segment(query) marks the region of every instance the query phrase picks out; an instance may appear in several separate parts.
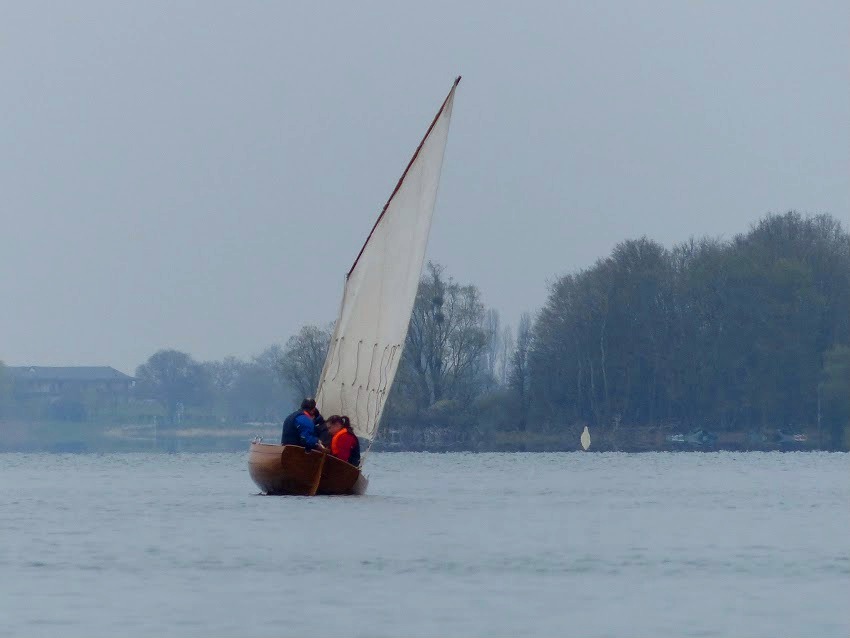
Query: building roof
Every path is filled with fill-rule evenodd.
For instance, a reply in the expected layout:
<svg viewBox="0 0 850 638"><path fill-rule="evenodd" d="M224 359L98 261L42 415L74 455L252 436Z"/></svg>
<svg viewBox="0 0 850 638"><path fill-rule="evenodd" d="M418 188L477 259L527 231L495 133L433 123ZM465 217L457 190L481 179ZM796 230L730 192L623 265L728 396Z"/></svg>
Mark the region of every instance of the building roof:
<svg viewBox="0 0 850 638"><path fill-rule="evenodd" d="M105 366L46 367L38 366L11 366L6 368L11 377L18 379L28 379L48 381L98 381L121 380L130 381L134 378L111 367Z"/></svg>

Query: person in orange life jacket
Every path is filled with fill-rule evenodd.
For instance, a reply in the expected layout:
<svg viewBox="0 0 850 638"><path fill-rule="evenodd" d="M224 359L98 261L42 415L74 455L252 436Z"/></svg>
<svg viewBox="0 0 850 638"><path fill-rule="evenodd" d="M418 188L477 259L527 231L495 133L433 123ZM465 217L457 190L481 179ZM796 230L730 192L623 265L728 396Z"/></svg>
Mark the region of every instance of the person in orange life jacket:
<svg viewBox="0 0 850 638"><path fill-rule="evenodd" d="M328 430L332 436L331 445L331 454L336 457L353 465L359 466L360 460L360 447L358 438L353 432L348 416L333 415L327 421Z"/></svg>
<svg viewBox="0 0 850 638"><path fill-rule="evenodd" d="M287 416L283 423L281 445L297 445L302 446L309 450L316 449L322 451L327 450L319 438L316 427L318 423L324 425L324 421L317 409L315 399L306 398L302 401L300 409Z"/></svg>

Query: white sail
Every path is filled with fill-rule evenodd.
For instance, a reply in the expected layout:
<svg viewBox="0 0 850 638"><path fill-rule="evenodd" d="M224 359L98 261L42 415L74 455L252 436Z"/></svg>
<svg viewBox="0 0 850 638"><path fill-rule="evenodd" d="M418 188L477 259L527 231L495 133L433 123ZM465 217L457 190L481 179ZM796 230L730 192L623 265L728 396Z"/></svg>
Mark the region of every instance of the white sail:
<svg viewBox="0 0 850 638"><path fill-rule="evenodd" d="M580 437L580 442L583 450L587 451L591 444L591 439L589 431L587 426L585 426L582 433Z"/></svg>
<svg viewBox="0 0 850 638"><path fill-rule="evenodd" d="M452 110L454 93L460 79L458 77L384 208L346 278L342 303L316 395L317 404L325 416L333 414L348 415L357 436L373 440L400 361L423 264L440 177Z"/></svg>

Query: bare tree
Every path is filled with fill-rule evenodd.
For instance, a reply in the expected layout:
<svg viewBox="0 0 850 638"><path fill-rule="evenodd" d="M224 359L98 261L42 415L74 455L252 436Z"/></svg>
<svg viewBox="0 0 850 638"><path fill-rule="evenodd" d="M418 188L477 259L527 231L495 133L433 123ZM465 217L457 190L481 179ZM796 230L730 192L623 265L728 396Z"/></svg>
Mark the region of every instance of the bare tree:
<svg viewBox="0 0 850 638"><path fill-rule="evenodd" d="M516 347L513 352L510 363L509 384L516 396L520 413L519 423L520 429L524 430L527 424L527 414L530 401L530 382L529 359L532 343L532 330L531 319L529 313L523 313L520 319L517 334Z"/></svg>
<svg viewBox="0 0 850 638"><path fill-rule="evenodd" d="M471 285L460 285L443 275L443 267L429 262L426 273L421 280L411 320L405 348L403 363L406 369L403 377L418 385L420 391L407 395L416 395L422 408L445 399L469 400L476 393L486 371L486 356L488 345L488 333L484 323L485 313L478 289Z"/></svg>
<svg viewBox="0 0 850 638"><path fill-rule="evenodd" d="M495 379L497 363L500 352L502 334L500 330L500 319L498 311L494 309L488 309L485 314L484 325L488 340L486 354L486 361L488 374Z"/></svg>
<svg viewBox="0 0 850 638"><path fill-rule="evenodd" d="M211 361L203 364L212 385L213 392L212 403L218 414L229 419L243 422L251 420L271 421L278 419L285 410L291 407L294 391L281 377L281 363L284 357L284 350L276 344L269 347L260 354L247 361L230 356L218 361Z"/></svg>
<svg viewBox="0 0 850 638"><path fill-rule="evenodd" d="M160 350L149 358L146 363L139 366L136 371L137 391L140 395L156 399L166 411L169 423L176 422L181 405L198 405L209 399L210 389L210 382L207 370L186 353L174 350Z"/></svg>
<svg viewBox="0 0 850 638"><path fill-rule="evenodd" d="M313 396L317 389L332 334L332 324L324 327L309 325L302 327L298 334L291 337L285 345L279 365L279 371L282 379L293 387L303 397Z"/></svg>
<svg viewBox="0 0 850 638"><path fill-rule="evenodd" d="M499 353L497 358L496 371L496 376L498 384L504 387L508 384L510 368L510 361L514 348L513 332L510 326L505 326L502 331L499 343Z"/></svg>

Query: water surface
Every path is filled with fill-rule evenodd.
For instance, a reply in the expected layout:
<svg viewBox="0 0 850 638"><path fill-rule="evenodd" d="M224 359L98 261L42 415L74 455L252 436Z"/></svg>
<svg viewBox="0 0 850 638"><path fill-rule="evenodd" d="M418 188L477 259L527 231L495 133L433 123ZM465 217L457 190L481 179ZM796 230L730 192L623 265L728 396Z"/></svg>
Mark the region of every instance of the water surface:
<svg viewBox="0 0 850 638"><path fill-rule="evenodd" d="M504 636L849 636L847 593L850 587L850 455L821 453L611 454L399 454L373 454L367 461L371 492L366 497L259 497L247 473L246 454L104 455L0 454L0 636L397 636Z"/></svg>

